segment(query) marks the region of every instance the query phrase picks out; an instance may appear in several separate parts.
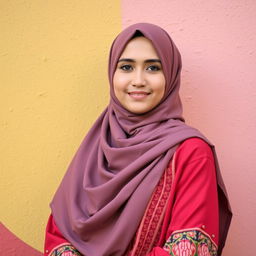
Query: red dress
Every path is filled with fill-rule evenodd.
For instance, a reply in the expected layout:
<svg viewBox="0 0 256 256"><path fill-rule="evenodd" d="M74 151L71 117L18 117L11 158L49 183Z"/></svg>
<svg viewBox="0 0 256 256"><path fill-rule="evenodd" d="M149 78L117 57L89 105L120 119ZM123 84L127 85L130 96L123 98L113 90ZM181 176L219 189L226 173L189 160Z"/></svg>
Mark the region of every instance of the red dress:
<svg viewBox="0 0 256 256"><path fill-rule="evenodd" d="M178 256L217 256L219 227L217 182L216 177L215 166L212 152L209 146L203 140L196 138L191 138L183 142L177 149L172 160L166 169L154 191L133 241L132 241L127 255L132 256L165 256L169 255ZM62 235L55 223L51 214L46 230L45 249L45 255L55 256L60 255L64 256L81 255Z"/></svg>

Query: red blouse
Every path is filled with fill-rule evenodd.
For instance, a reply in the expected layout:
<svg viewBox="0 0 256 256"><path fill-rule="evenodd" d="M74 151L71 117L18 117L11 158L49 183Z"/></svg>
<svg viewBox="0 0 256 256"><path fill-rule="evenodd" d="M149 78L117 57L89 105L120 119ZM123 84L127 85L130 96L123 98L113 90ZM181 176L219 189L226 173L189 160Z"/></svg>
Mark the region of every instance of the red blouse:
<svg viewBox="0 0 256 256"><path fill-rule="evenodd" d="M212 152L208 144L198 138L192 138L186 140L178 147L172 160L167 168L153 194L137 232L128 254L130 256L164 256L171 255L176 256L180 255L189 256L217 256L217 250L219 229L218 200L215 166ZM66 256L81 255L62 235L55 223L51 214L46 228L45 251L45 256L61 255Z"/></svg>

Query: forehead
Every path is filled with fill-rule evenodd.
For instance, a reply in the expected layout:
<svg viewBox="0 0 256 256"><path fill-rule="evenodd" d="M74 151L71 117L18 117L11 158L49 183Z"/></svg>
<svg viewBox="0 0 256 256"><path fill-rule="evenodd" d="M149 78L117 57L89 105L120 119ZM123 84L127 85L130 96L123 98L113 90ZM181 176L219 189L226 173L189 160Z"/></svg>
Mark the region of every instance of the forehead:
<svg viewBox="0 0 256 256"><path fill-rule="evenodd" d="M141 37L136 37L132 39L128 42L121 55L120 58L159 58L159 57L151 41L148 39L144 37L140 36Z"/></svg>

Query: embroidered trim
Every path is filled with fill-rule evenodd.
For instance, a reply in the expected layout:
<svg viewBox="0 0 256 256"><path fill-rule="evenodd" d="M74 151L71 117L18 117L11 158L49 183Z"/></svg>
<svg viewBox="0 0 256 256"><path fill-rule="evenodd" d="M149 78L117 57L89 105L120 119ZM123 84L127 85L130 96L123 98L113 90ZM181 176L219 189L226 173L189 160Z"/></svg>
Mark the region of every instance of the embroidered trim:
<svg viewBox="0 0 256 256"><path fill-rule="evenodd" d="M60 245L59 245L52 250L49 255L50 256L82 256L76 248L75 250L75 246L74 248L70 243L65 243Z"/></svg>
<svg viewBox="0 0 256 256"><path fill-rule="evenodd" d="M165 212L166 207L168 203L168 200L170 193L172 182L172 169L170 164L166 169L154 191L149 203L147 207L143 218L141 222L138 230L136 234L135 241L129 254L129 256L140 256L145 255L155 246L158 241L160 237L161 232L161 228Z"/></svg>
<svg viewBox="0 0 256 256"><path fill-rule="evenodd" d="M184 230L176 231L172 234L166 242L164 246L164 250L166 250L170 255L175 256L183 255L190 256L217 256L217 247L208 234L198 228L194 228L192 229L188 229Z"/></svg>
<svg viewBox="0 0 256 256"><path fill-rule="evenodd" d="M176 234L174 233L179 233L187 231L195 231L195 230L200 232L204 234L204 235L208 237L215 246L216 247L218 248L218 246L208 233L204 230L198 227L195 227L191 228L183 229L179 230L175 230L171 235ZM203 226L205 227L204 224Z"/></svg>
<svg viewBox="0 0 256 256"><path fill-rule="evenodd" d="M175 170L176 172L175 166L176 152L175 152L172 159L172 183L173 183L175 176Z"/></svg>

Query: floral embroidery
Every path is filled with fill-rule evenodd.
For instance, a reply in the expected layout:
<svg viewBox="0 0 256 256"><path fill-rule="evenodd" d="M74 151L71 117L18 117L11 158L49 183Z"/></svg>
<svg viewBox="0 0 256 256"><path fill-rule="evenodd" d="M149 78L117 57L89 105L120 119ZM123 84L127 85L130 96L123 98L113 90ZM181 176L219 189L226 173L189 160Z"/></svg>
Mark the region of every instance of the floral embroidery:
<svg viewBox="0 0 256 256"><path fill-rule="evenodd" d="M54 248L49 255L50 256L82 256L77 249L70 244L63 244L59 245L60 246Z"/></svg>
<svg viewBox="0 0 256 256"><path fill-rule="evenodd" d="M217 256L217 247L207 234L200 230L187 230L185 231L178 231L172 234L168 240L166 242L164 246L164 250L168 251L170 255L175 256L181 256L179 255L186 256Z"/></svg>

